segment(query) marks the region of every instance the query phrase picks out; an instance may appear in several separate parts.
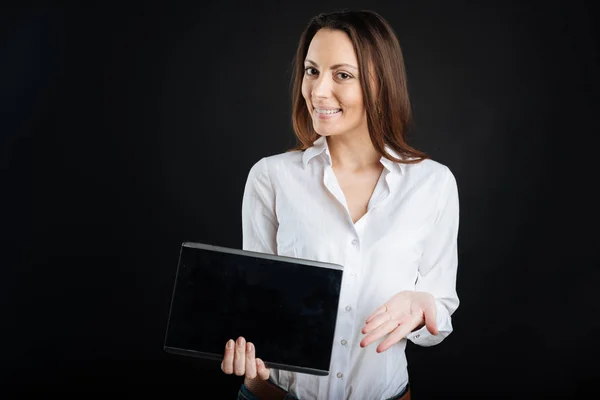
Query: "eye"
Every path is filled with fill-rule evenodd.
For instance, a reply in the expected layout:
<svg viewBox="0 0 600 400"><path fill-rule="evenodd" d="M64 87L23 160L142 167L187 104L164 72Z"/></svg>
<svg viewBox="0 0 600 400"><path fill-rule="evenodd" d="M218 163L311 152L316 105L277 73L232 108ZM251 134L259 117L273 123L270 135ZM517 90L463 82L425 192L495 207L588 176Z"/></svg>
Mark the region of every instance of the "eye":
<svg viewBox="0 0 600 400"><path fill-rule="evenodd" d="M337 75L339 79L343 80L347 80L351 78L352 76L344 72L339 72Z"/></svg>
<svg viewBox="0 0 600 400"><path fill-rule="evenodd" d="M318 74L318 71L313 67L306 67L305 70L306 75L308 75L310 76Z"/></svg>

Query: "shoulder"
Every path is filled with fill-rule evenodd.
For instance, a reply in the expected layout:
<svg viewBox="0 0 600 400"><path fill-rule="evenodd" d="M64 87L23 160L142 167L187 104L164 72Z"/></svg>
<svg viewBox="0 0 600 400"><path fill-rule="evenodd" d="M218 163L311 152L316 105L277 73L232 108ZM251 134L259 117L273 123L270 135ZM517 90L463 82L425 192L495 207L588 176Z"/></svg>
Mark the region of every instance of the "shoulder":
<svg viewBox="0 0 600 400"><path fill-rule="evenodd" d="M269 174L279 170L288 168L294 166L301 165L303 152L295 150L293 151L284 152L262 157L251 166L250 171L251 174Z"/></svg>
<svg viewBox="0 0 600 400"><path fill-rule="evenodd" d="M402 167L408 174L415 175L421 179L426 178L442 181L455 180L454 175L449 167L442 163L432 159L426 159L420 162L411 164L403 164Z"/></svg>
<svg viewBox="0 0 600 400"><path fill-rule="evenodd" d="M449 166L435 160L430 159L426 159L418 163L410 164L403 164L402 166L407 182L408 186L418 186L431 196L444 200L443 199L458 197L458 186L456 178Z"/></svg>
<svg viewBox="0 0 600 400"><path fill-rule="evenodd" d="M302 162L302 156L303 152L295 150L293 151L283 152L271 155L265 156L256 161L251 165L248 176L248 180L263 180L270 181L282 171L288 171L292 168L301 166Z"/></svg>

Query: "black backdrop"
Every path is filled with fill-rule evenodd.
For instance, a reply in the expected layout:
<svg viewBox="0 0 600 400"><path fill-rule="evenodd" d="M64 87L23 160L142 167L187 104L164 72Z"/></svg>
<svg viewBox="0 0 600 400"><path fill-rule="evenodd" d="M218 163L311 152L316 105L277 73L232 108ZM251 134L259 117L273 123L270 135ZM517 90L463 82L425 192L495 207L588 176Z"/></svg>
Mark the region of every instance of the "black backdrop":
<svg viewBox="0 0 600 400"><path fill-rule="evenodd" d="M190 387L197 397L205 385L216 385L223 398L233 398L241 379L221 373L218 364L163 354L162 344L180 242L201 241L231 247L241 247L240 204L247 171L258 158L286 150L294 141L290 120L289 84L291 61L300 34L311 15L344 7L374 9L391 21L404 49L416 124L411 143L454 170L461 197L460 259L458 288L461 304L454 317L455 333L435 348L407 347L414 398L482 396L504 398L579 394L596 389L598 348L594 341L598 326L598 226L594 135L598 133L598 19L584 2L456 1L272 3L238 1L199 5L147 2L99 3L83 7L51 4L3 8L1 15L0 79L2 119L0 123L1 211L2 381L9 390L96 391L155 391L162 384L172 391Z"/></svg>

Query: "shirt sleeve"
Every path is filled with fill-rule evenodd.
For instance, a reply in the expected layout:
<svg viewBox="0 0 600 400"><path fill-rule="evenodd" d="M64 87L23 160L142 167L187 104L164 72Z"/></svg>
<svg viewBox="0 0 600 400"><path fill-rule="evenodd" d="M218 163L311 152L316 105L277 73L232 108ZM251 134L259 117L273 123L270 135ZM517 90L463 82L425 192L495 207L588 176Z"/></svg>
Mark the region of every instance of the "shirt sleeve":
<svg viewBox="0 0 600 400"><path fill-rule="evenodd" d="M419 268L416 286L416 291L428 292L435 297L437 315L436 322L438 330L438 335L432 335L425 326L407 335L407 339L420 346L432 346L438 344L453 331L451 316L458 307L459 301L456 290L457 267L458 263L457 245L459 221L459 200L456 179L450 170L446 168L446 175L442 184L438 200L437 215Z"/></svg>
<svg viewBox="0 0 600 400"><path fill-rule="evenodd" d="M275 254L277 250L276 239L278 224L275 209L275 194L269 177L267 159L264 158L253 165L248 175L243 196L242 207L242 231L243 249L262 253Z"/></svg>

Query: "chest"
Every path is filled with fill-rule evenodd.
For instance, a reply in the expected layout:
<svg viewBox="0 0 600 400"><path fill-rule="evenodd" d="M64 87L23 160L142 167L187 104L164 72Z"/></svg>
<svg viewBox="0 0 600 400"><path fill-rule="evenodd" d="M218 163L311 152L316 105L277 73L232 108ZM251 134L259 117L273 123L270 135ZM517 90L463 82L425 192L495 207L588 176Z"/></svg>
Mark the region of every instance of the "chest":
<svg viewBox="0 0 600 400"><path fill-rule="evenodd" d="M359 173L352 173L341 170L334 169L335 177L344 197L348 211L353 222L355 223L365 215L368 209L368 204L381 177L382 168L375 168L370 170Z"/></svg>
<svg viewBox="0 0 600 400"><path fill-rule="evenodd" d="M299 170L297 179L289 179L291 174L285 170L272 174L274 185L278 189L275 204L275 213L277 217L276 251L282 255L345 264L351 259L359 259L354 252L358 249L364 258L381 257L397 262L401 260L409 264L418 259L422 251L422 244L431 221L434 197L420 186L417 190L410 181L396 174L391 176L382 170L359 176L337 171L336 175L331 168L316 168L312 171ZM384 263L374 260L383 267Z"/></svg>

